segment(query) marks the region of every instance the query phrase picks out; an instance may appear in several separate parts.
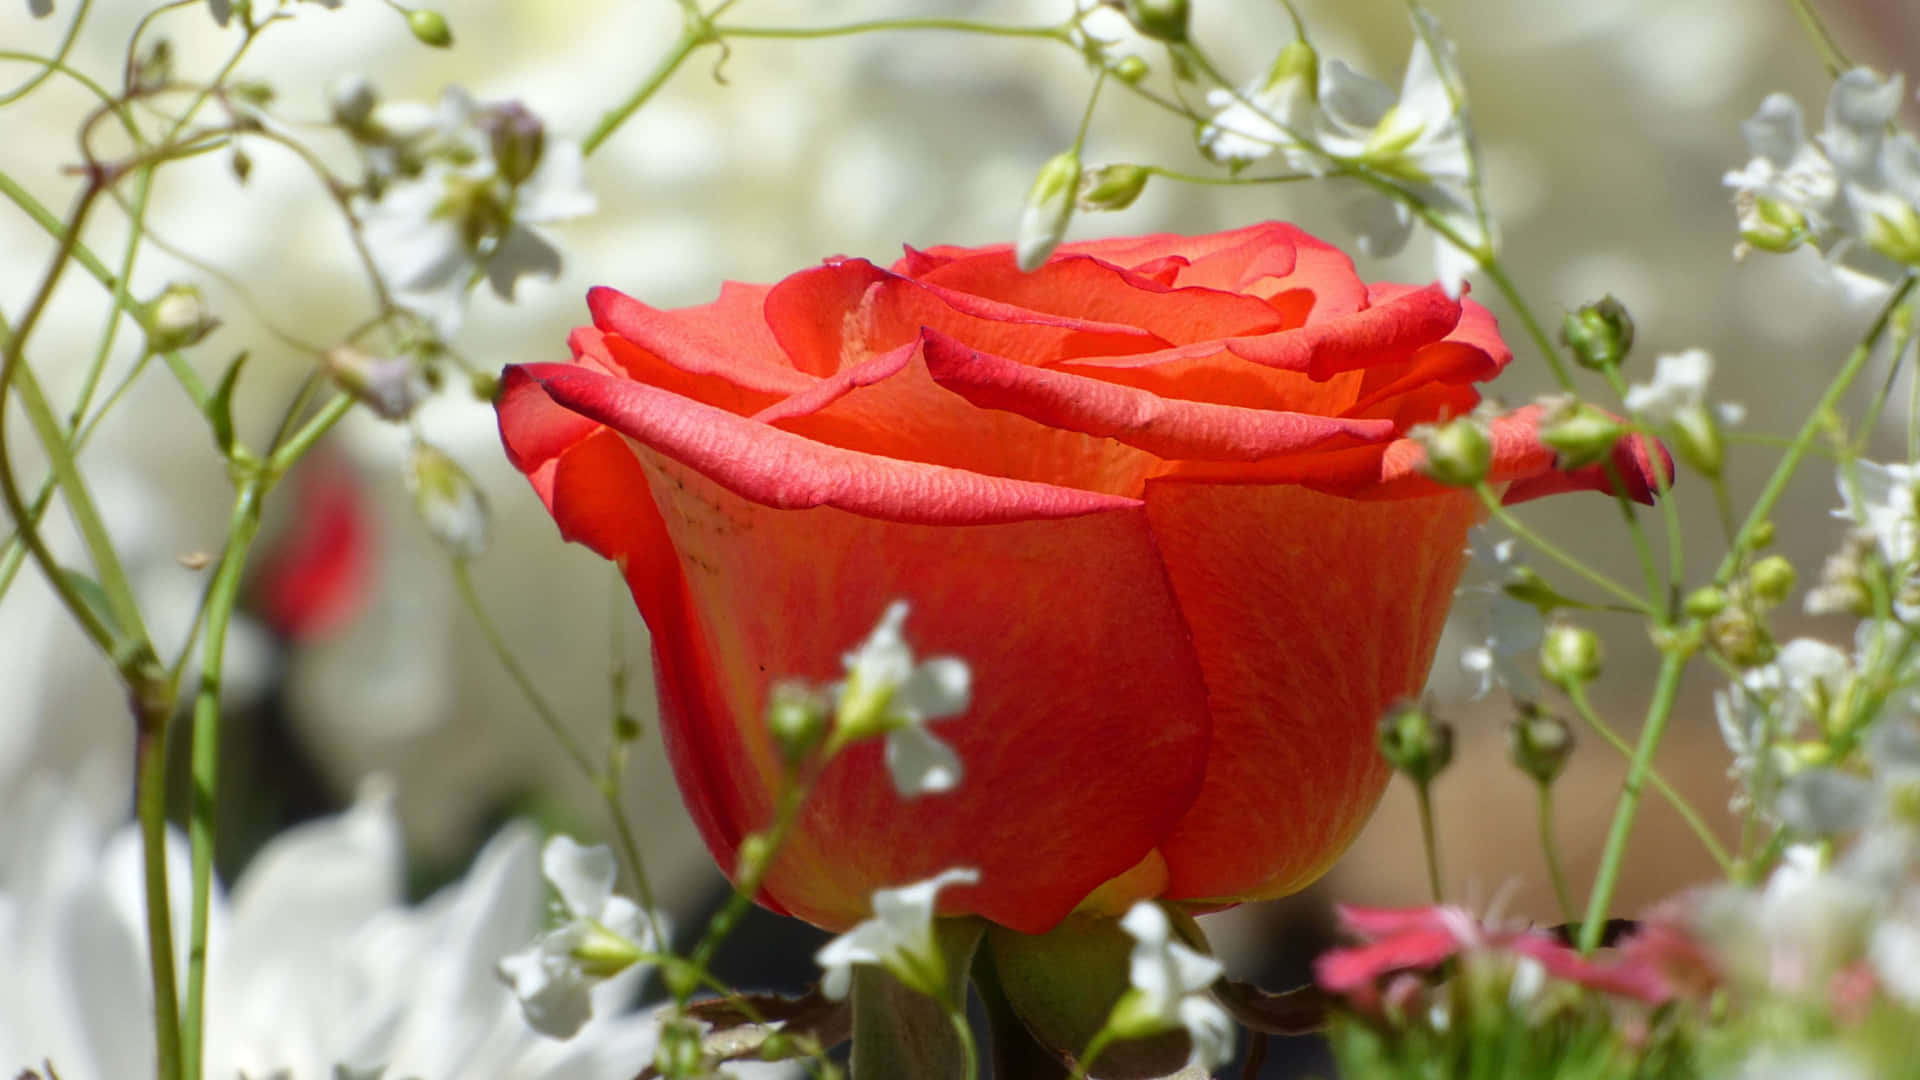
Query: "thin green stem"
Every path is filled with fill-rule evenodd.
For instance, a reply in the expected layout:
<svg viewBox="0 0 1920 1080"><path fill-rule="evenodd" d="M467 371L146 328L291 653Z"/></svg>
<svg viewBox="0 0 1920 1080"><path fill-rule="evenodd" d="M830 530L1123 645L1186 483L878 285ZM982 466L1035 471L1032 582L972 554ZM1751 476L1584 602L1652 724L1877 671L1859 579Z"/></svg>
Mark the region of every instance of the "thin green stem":
<svg viewBox="0 0 1920 1080"><path fill-rule="evenodd" d="M1087 1080L1090 1070L1097 1059L1113 1041L1114 1033L1110 1027L1104 1025L1092 1038L1074 1064L1070 1080Z"/></svg>
<svg viewBox="0 0 1920 1080"><path fill-rule="evenodd" d="M1293 183L1313 180L1319 178L1307 173L1260 176L1220 176L1188 173L1155 165L1142 166L1148 174L1177 182L1202 186L1221 186L1226 187Z"/></svg>
<svg viewBox="0 0 1920 1080"><path fill-rule="evenodd" d="M1431 794L1431 780L1415 780L1414 785L1428 880L1433 902L1439 904L1444 902L1443 877L1440 852L1434 822Z"/></svg>
<svg viewBox="0 0 1920 1080"><path fill-rule="evenodd" d="M1655 613L1648 600L1577 559L1524 524L1501 503L1499 495L1484 480L1474 488L1490 515L1516 537L1571 572L1583 578L1637 612L1653 618Z"/></svg>
<svg viewBox="0 0 1920 1080"><path fill-rule="evenodd" d="M74 16L54 56L44 60L17 53L0 53L0 57L11 59L26 59L43 64L42 70L30 77L20 86L0 96L0 106L8 105L32 92L56 71L71 73L65 62L70 54L82 26L91 8L91 0L81 0L75 11ZM91 82L80 76L74 76L84 82Z"/></svg>
<svg viewBox="0 0 1920 1080"><path fill-rule="evenodd" d="M1502 264L1497 259L1489 258L1481 262L1481 268L1520 318L1526 331L1547 364L1552 375L1562 389L1571 392L1576 388L1571 373L1553 341Z"/></svg>
<svg viewBox="0 0 1920 1080"><path fill-rule="evenodd" d="M191 788L189 798L189 835L191 851L192 893L186 1000L182 1026L183 1059L187 1078L202 1076L207 938L212 884L220 742L220 694L227 632L238 596L247 554L259 528L261 503L272 478L258 473L241 487L231 510L226 548L208 591L199 684L194 703L191 737Z"/></svg>
<svg viewBox="0 0 1920 1080"><path fill-rule="evenodd" d="M979 1080L980 1068L978 1048L963 1004L946 1000L943 994L942 1006L952 1024L962 1050L963 1076L968 1080Z"/></svg>
<svg viewBox="0 0 1920 1080"><path fill-rule="evenodd" d="M1916 276L1909 274L1901 282L1879 313L1863 339L1853 350L1823 395L1810 412L1753 504L1736 535L1735 541L1717 568L1713 583L1723 586L1729 581L1753 543L1754 538L1784 494L1799 465L1811 450L1831 413L1867 364L1875 347L1890 325L1894 312L1905 303L1916 287Z"/></svg>
<svg viewBox="0 0 1920 1080"><path fill-rule="evenodd" d="M154 997L157 1073L160 1080L182 1080L182 1049L169 896L167 856L166 727L170 702L163 708L142 709L137 719L135 803L142 837L150 979Z"/></svg>
<svg viewBox="0 0 1920 1080"><path fill-rule="evenodd" d="M689 956L688 962L698 970L707 971L719 947L737 926L753 903L781 848L797 822L817 772L807 772L800 776L789 776L778 797L773 824L764 832L748 835L747 843L756 843L758 856L738 868L733 892L719 913L711 920ZM821 769L834 752L831 742L819 761ZM686 1003L684 988L677 1002L683 1007Z"/></svg>
<svg viewBox="0 0 1920 1080"><path fill-rule="evenodd" d="M1793 11L1814 44L1829 75L1836 78L1854 66L1834 39L1813 7L1811 0L1787 0L1788 5Z"/></svg>
<svg viewBox="0 0 1920 1080"><path fill-rule="evenodd" d="M731 25L713 25L711 34L718 39L756 39L807 40L849 36L867 33L891 31L944 31L1012 38L1037 38L1069 41L1065 27L1058 25L1036 26L1016 26L945 17L902 17L878 19L822 27L762 27Z"/></svg>
<svg viewBox="0 0 1920 1080"><path fill-rule="evenodd" d="M587 778L597 777L597 772L584 748L562 722L507 644L497 625L487 612L474 587L466 559L451 559L451 567L457 590L496 658L531 707L566 754Z"/></svg>
<svg viewBox="0 0 1920 1080"><path fill-rule="evenodd" d="M632 95L604 115L582 141L582 153L589 156L654 95L661 88L696 49L712 40L711 29L690 19L689 24Z"/></svg>
<svg viewBox="0 0 1920 1080"><path fill-rule="evenodd" d="M1857 456L1865 454L1881 415L1902 370L1905 356L1913 335L1912 308L1906 308L1903 315L1897 319L1890 348L1888 370L1880 388L1875 394L1858 428L1852 452Z"/></svg>
<svg viewBox="0 0 1920 1080"><path fill-rule="evenodd" d="M1554 818L1551 782L1538 782L1536 786L1538 795L1537 802L1539 836L1546 865L1563 922L1573 923L1577 915L1569 886L1559 856L1554 827Z"/></svg>
<svg viewBox="0 0 1920 1080"><path fill-rule="evenodd" d="M1664 777L1656 767L1648 766L1647 777L1657 791L1683 819L1707 852L1724 871L1732 866L1732 857L1696 809ZM1594 709L1584 685L1576 685L1568 696L1584 723L1610 746L1631 762L1635 749Z"/></svg>
<svg viewBox="0 0 1920 1080"><path fill-rule="evenodd" d="M1688 657L1686 652L1671 648L1664 656L1646 718L1618 799L1597 874L1589 895L1585 916L1580 926L1579 947L1582 953L1591 953L1598 945L1625 857L1626 848L1638 808L1641 790L1647 780L1654 757L1671 713Z"/></svg>

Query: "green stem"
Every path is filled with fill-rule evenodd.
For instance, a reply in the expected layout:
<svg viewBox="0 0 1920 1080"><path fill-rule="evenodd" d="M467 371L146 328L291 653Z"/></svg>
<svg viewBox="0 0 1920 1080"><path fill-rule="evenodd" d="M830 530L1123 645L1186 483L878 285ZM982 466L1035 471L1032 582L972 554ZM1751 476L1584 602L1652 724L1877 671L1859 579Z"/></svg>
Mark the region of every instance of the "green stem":
<svg viewBox="0 0 1920 1080"><path fill-rule="evenodd" d="M1590 893L1586 913L1580 928L1579 946L1582 953L1590 953L1597 947L1624 860L1626 848L1638 807L1641 790L1651 770L1652 761L1670 716L1689 654L1677 649L1670 649L1665 654L1656 681L1653 697L1618 800L1597 874Z"/></svg>
<svg viewBox="0 0 1920 1080"><path fill-rule="evenodd" d="M1655 613L1647 598L1640 596L1566 552L1525 525L1501 503L1499 495L1484 481L1476 485L1475 490L1491 516L1520 540L1570 571L1611 595L1636 612L1652 617Z"/></svg>
<svg viewBox="0 0 1920 1080"><path fill-rule="evenodd" d="M798 778L790 777L780 793L773 825L763 833L749 834L748 841L764 838L760 859L741 868L731 896L718 914L710 921L698 943L689 955L688 962L698 970L707 971L717 950L750 908L787 837L798 820L799 812L811 789L814 773ZM832 755L830 748L822 757L821 768ZM684 1007L686 1003L683 991L679 1004Z"/></svg>
<svg viewBox="0 0 1920 1080"><path fill-rule="evenodd" d="M1093 1037L1075 1062L1071 1075L1071 1080L1088 1080L1090 1070L1097 1059L1113 1041L1114 1033L1110 1026L1103 1026Z"/></svg>
<svg viewBox="0 0 1920 1080"><path fill-rule="evenodd" d="M951 1022L961 1047L963 1063L963 1076L968 1080L979 1080L980 1074L978 1048L963 1005L946 999L944 995L941 1003Z"/></svg>
<svg viewBox="0 0 1920 1080"><path fill-rule="evenodd" d="M143 842L149 965L154 1002L157 1072L160 1080L180 1080L184 1076L169 897L167 854L166 734L168 705L142 710L137 718L135 803Z"/></svg>
<svg viewBox="0 0 1920 1080"><path fill-rule="evenodd" d="M1433 903L1438 904L1445 902L1440 852L1434 822L1430 780L1415 781L1415 791L1428 879Z"/></svg>
<svg viewBox="0 0 1920 1080"><path fill-rule="evenodd" d="M1558 852L1553 824L1554 820L1551 782L1538 782L1537 787L1538 828L1544 857L1563 923L1572 923L1576 917L1576 910Z"/></svg>
<svg viewBox="0 0 1920 1080"><path fill-rule="evenodd" d="M1573 392L1575 385L1571 374L1553 341L1544 328L1503 266L1497 259L1489 258L1481 262L1482 269L1521 320L1529 336L1547 364L1556 382L1566 391Z"/></svg>
<svg viewBox="0 0 1920 1080"><path fill-rule="evenodd" d="M1734 542L1716 570L1714 584L1725 586L1739 566L1744 555L1753 545L1754 537L1783 496L1799 465L1812 448L1825 425L1825 419L1834 409L1867 364L1875 347L1890 325L1894 312L1905 303L1916 287L1916 277L1910 273L1901 282L1879 313L1863 339L1854 349L1796 434L1742 523Z"/></svg>
<svg viewBox="0 0 1920 1080"><path fill-rule="evenodd" d="M805 40L850 36L865 33L891 31L945 31L1013 38L1039 38L1066 41L1068 37L1065 28L1059 25L1037 26L1015 26L944 17L901 17L869 20L832 26L791 28L726 25L711 27L714 38Z"/></svg>
<svg viewBox="0 0 1920 1080"><path fill-rule="evenodd" d="M193 894L187 976L187 993L182 1029L185 1076L195 1078L202 1076L207 935L212 887L220 743L220 695L225 639L239 592L247 553L259 529L261 504L271 477L255 474L239 491L231 511L226 549L209 588L199 685L195 698L191 739L191 780L189 819Z"/></svg>
<svg viewBox="0 0 1920 1080"><path fill-rule="evenodd" d="M630 97L606 113L582 141L582 153L589 156L656 93L698 47L712 40L711 29L689 19L689 25Z"/></svg>
<svg viewBox="0 0 1920 1080"><path fill-rule="evenodd" d="M1647 777L1656 790L1684 820L1708 853L1724 871L1732 866L1732 858L1695 808L1668 782L1657 768L1649 767ZM1592 705L1584 685L1576 684L1569 694L1569 698L1584 723L1625 758L1631 761L1635 750L1613 728L1602 719Z"/></svg>
<svg viewBox="0 0 1920 1080"><path fill-rule="evenodd" d="M1810 37L1829 75L1836 78L1854 66L1832 36L1814 9L1810 0L1786 0Z"/></svg>

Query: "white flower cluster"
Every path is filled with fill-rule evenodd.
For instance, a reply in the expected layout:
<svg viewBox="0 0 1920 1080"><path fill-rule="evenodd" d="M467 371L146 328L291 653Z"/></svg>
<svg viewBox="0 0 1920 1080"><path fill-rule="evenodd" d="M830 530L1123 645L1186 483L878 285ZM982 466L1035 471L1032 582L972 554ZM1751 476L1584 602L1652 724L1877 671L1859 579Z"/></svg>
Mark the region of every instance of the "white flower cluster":
<svg viewBox="0 0 1920 1080"><path fill-rule="evenodd" d="M1200 132L1201 149L1215 160L1238 168L1279 151L1289 167L1320 176L1339 161L1361 166L1396 185L1404 197L1391 197L1371 189L1356 192L1344 206L1344 216L1356 232L1358 248L1367 255L1393 255L1405 245L1415 221L1408 199L1424 207L1473 248L1489 242L1472 197L1473 161L1466 122L1463 87L1452 46L1429 13L1415 10L1415 41L1399 93L1335 59L1321 68L1311 48L1298 40L1286 48L1264 76L1238 91L1213 90L1208 102L1219 110ZM1435 274L1451 296L1459 296L1466 274L1477 266L1478 256L1436 236Z"/></svg>
<svg viewBox="0 0 1920 1080"><path fill-rule="evenodd" d="M1809 243L1826 257L1841 285L1863 297L1884 294L1888 284L1920 267L1920 144L1911 133L1891 130L1904 95L1901 77L1883 78L1868 68L1856 68L1839 76L1831 90L1822 133L1809 139L1799 104L1786 94L1771 94L1742 128L1753 157L1743 168L1726 173L1725 184L1734 189L1742 233L1740 253L1750 248L1781 252Z"/></svg>
<svg viewBox="0 0 1920 1080"><path fill-rule="evenodd" d="M377 105L364 79L346 81L334 87L333 115L362 147L375 194L362 199L358 208L368 251L397 304L425 318L442 339L453 337L463 320L468 291L483 277L500 298L512 301L519 278L530 275L553 279L562 268L559 251L532 226L590 214L598 203L585 184L584 161L579 143L549 135L539 119L516 103L481 105L458 86L446 89L437 107L411 104Z"/></svg>
<svg viewBox="0 0 1920 1080"><path fill-rule="evenodd" d="M927 721L965 713L971 701L971 672L964 661L954 657L934 657L918 664L901 631L909 609L902 600L888 606L872 633L857 649L843 656L848 678L831 690L838 704L836 723L845 739L884 734L886 741L885 760L897 792L907 797L953 790L961 780L962 765L956 752L927 728Z"/></svg>

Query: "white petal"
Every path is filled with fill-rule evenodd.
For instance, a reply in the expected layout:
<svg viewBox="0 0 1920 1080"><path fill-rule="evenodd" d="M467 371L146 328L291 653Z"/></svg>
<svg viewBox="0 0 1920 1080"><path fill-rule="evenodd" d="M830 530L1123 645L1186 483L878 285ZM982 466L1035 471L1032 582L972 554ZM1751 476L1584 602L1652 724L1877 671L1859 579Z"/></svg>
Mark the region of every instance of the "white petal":
<svg viewBox="0 0 1920 1080"><path fill-rule="evenodd" d="M571 1038L583 1028L591 1015L590 982L570 964L559 962L547 951L537 947L503 958L499 963L499 973L512 984L529 1025L544 1035L561 1039Z"/></svg>
<svg viewBox="0 0 1920 1080"><path fill-rule="evenodd" d="M915 722L958 715L966 711L970 703L971 672L965 661L954 657L935 657L916 666L895 693L894 708Z"/></svg>
<svg viewBox="0 0 1920 1080"><path fill-rule="evenodd" d="M552 883L570 914L578 918L599 919L613 895L617 866L609 848L603 845L582 846L566 835L556 835L549 840L543 849L541 862L544 875Z"/></svg>
<svg viewBox="0 0 1920 1080"><path fill-rule="evenodd" d="M1356 233L1356 245L1363 255L1385 257L1398 253L1404 246L1412 230L1413 220L1407 208L1397 201L1368 190L1353 192L1341 202L1339 209L1344 223Z"/></svg>
<svg viewBox="0 0 1920 1080"><path fill-rule="evenodd" d="M849 673L856 676L865 687L898 687L907 680L912 671L913 657L903 638L902 627L908 612L908 604L902 600L896 600L887 607L869 637L853 652L844 655L843 661Z"/></svg>
<svg viewBox="0 0 1920 1080"><path fill-rule="evenodd" d="M962 764L956 752L921 724L909 723L890 732L886 739L885 759L892 782L898 793L909 798L928 793L942 793L958 787L962 774Z"/></svg>
<svg viewBox="0 0 1920 1080"><path fill-rule="evenodd" d="M1393 91L1386 85L1354 70L1340 60L1332 60L1323 65L1320 86L1320 102L1329 119L1352 134L1370 132L1396 103Z"/></svg>
<svg viewBox="0 0 1920 1080"><path fill-rule="evenodd" d="M592 214L597 208L597 199L587 187L581 145L575 141L548 139L535 172L519 192L515 215L518 220L534 223L562 220Z"/></svg>
<svg viewBox="0 0 1920 1080"><path fill-rule="evenodd" d="M1742 131L1751 152L1779 169L1785 169L1807 144L1803 116L1799 104L1788 94L1776 92L1764 99L1756 113L1742 124Z"/></svg>
<svg viewBox="0 0 1920 1080"><path fill-rule="evenodd" d="M562 260L559 251L539 233L516 221L486 260L486 275L495 294L505 300L513 301L518 278L529 275L548 280L556 278L562 270Z"/></svg>
<svg viewBox="0 0 1920 1080"><path fill-rule="evenodd" d="M1897 76L1884 81L1868 68L1856 68L1841 75L1833 85L1827 109L1826 126L1820 140L1827 153L1843 176L1851 178L1876 174L1878 149L1886 126L1898 110L1902 94L1902 80Z"/></svg>
<svg viewBox="0 0 1920 1080"><path fill-rule="evenodd" d="M1192 1043L1188 1065L1197 1065L1209 1073L1225 1065L1232 1058L1235 1040L1235 1028L1231 1019L1222 1007L1210 999L1196 995L1187 997L1179 1005L1179 1022L1189 1035Z"/></svg>

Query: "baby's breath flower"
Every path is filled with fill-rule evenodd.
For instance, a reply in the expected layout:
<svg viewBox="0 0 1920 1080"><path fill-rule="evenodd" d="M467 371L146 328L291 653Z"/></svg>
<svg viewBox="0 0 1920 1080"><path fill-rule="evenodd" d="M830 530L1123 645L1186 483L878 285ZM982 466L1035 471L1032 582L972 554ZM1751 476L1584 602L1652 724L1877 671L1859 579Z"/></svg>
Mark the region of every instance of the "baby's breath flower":
<svg viewBox="0 0 1920 1080"><path fill-rule="evenodd" d="M900 632L909 610L904 600L891 603L868 639L843 658L849 677L831 693L837 701L836 738L841 742L881 735L887 737L886 760L895 788L904 796L952 790L960 781L963 766L954 750L926 729L927 721L964 713L970 704L970 672L964 661L953 657L934 657L918 664Z"/></svg>
<svg viewBox="0 0 1920 1080"><path fill-rule="evenodd" d="M979 871L969 868L954 868L923 881L896 889L877 889L872 897L874 916L827 943L816 953L815 960L825 971L821 989L830 999L844 999L851 988L852 966L866 964L883 967L910 989L934 997L943 997L947 991L946 963L935 937L933 923L937 894L950 885L978 883Z"/></svg>
<svg viewBox="0 0 1920 1080"><path fill-rule="evenodd" d="M542 1033L559 1039L571 1038L591 1019L593 987L639 962L642 953L656 948L644 910L613 891L617 869L610 851L605 846L583 847L564 835L549 840L541 856L543 872L558 894L563 923L537 938L532 945L498 961L497 972L514 990L529 1024Z"/></svg>
<svg viewBox="0 0 1920 1080"><path fill-rule="evenodd" d="M1144 900L1135 903L1119 923L1136 940L1129 959L1129 989L1116 1004L1107 1027L1120 1039L1140 1038L1178 1029L1187 1032L1191 1046L1188 1063L1210 1073L1231 1059L1234 1045L1234 1027L1225 1010L1208 996L1208 989L1224 974L1221 963L1173 939L1170 921L1156 903Z"/></svg>

